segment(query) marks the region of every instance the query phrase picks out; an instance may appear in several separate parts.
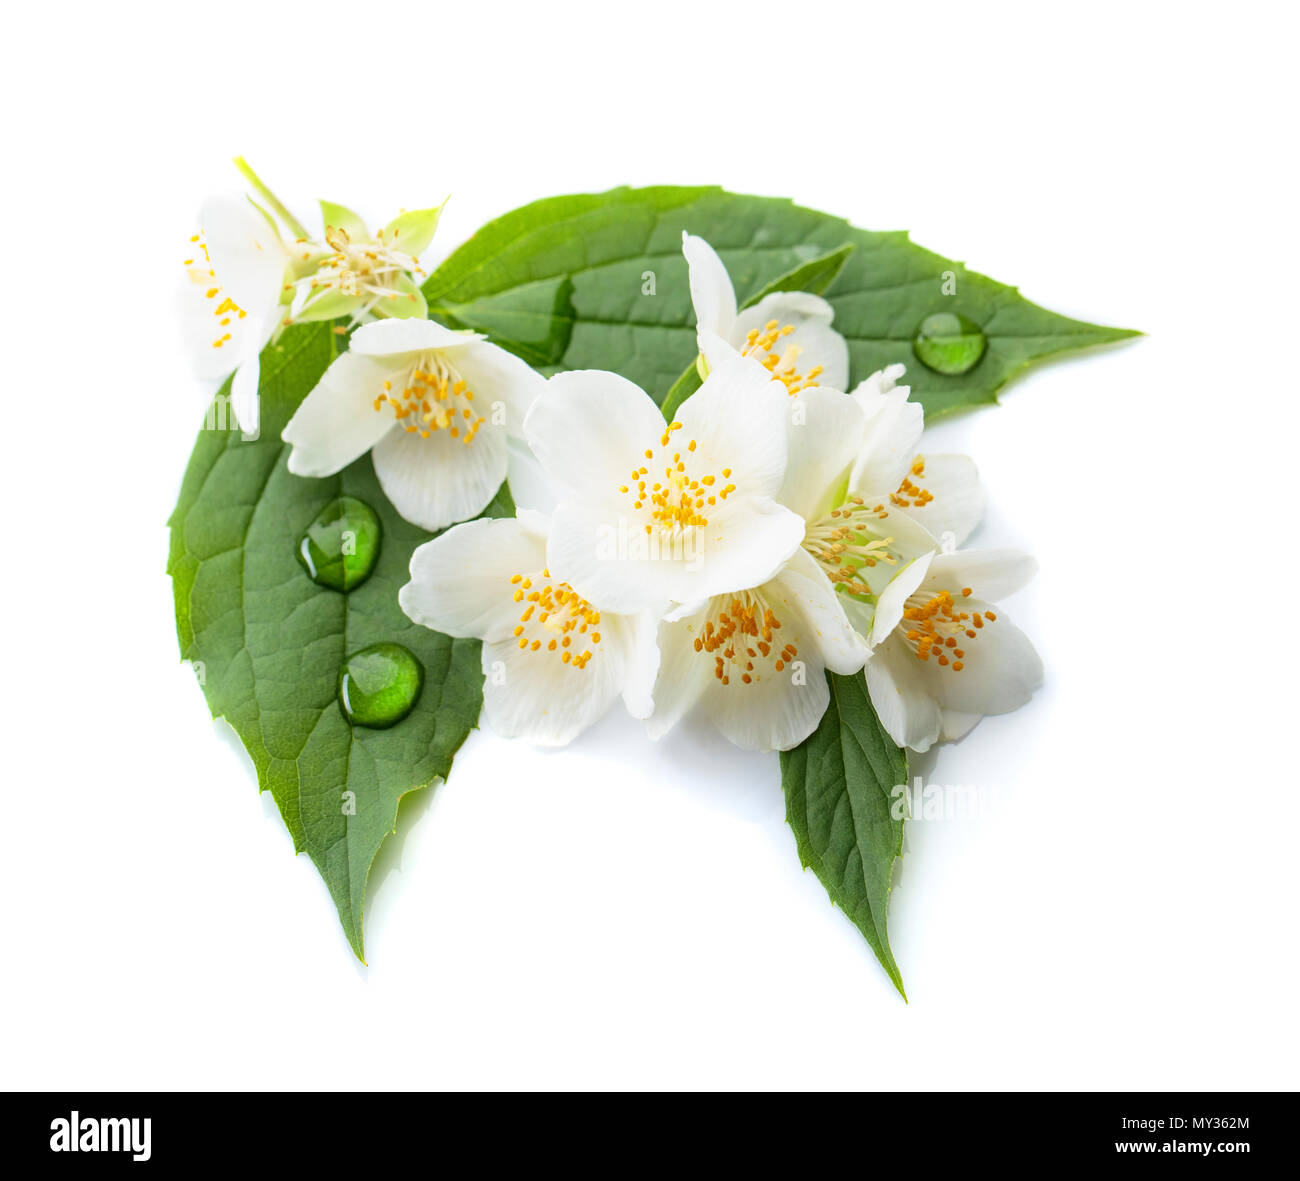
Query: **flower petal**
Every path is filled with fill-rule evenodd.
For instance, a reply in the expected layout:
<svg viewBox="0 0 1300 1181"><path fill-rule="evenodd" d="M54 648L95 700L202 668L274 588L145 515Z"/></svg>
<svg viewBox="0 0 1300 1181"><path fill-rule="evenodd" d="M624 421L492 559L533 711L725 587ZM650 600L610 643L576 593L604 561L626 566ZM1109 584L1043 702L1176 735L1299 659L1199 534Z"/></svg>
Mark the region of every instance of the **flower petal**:
<svg viewBox="0 0 1300 1181"><path fill-rule="evenodd" d="M653 711L647 719L647 732L651 739L657 740L669 731L693 708L714 678L709 661L699 658L693 647L695 639L701 634L707 610L707 602L695 613L677 620L661 622L657 628L657 646L660 657L653 693Z"/></svg>
<svg viewBox="0 0 1300 1181"><path fill-rule="evenodd" d="M697 332L697 343L703 362L702 368L697 357L697 367L703 378L725 364L731 359L742 354L727 340L715 333L700 328Z"/></svg>
<svg viewBox="0 0 1300 1181"><path fill-rule="evenodd" d="M936 556L932 551L913 560L899 570L878 597L869 642L873 648L884 642L901 621L907 600L925 579Z"/></svg>
<svg viewBox="0 0 1300 1181"><path fill-rule="evenodd" d="M903 363L893 363L880 370L874 372L860 382L853 392L853 396L860 399L871 398L881 394L887 393L895 388L899 379L905 375L906 367Z"/></svg>
<svg viewBox="0 0 1300 1181"><path fill-rule="evenodd" d="M483 339L479 333L453 331L428 319L396 319L388 318L363 325L350 337L350 351L359 355L377 357L395 357L401 354L463 348ZM458 363L460 358L453 358L453 363Z"/></svg>
<svg viewBox="0 0 1300 1181"><path fill-rule="evenodd" d="M862 448L850 476L850 485L854 492L868 497L886 495L896 491L913 463L924 426L924 412L920 404L909 401L909 387L899 387L884 393L876 393L869 388L874 379L867 379L851 395L863 409L866 419Z"/></svg>
<svg viewBox="0 0 1300 1181"><path fill-rule="evenodd" d="M838 674L847 675L860 670L869 652L865 643L850 625L839 595L816 561L800 547L783 568L764 588L764 592L773 602L774 608L780 603L799 614L804 624L800 629L817 646L826 667ZM777 608L778 618L783 613Z"/></svg>
<svg viewBox="0 0 1300 1181"><path fill-rule="evenodd" d="M618 504L590 505L570 499L555 509L548 552L548 567L600 609L629 614L668 602L692 602L738 588L757 586L768 580L797 549L805 531L802 518L770 500L756 497L715 518L672 548L660 548L659 534L645 535L635 519L621 514Z"/></svg>
<svg viewBox="0 0 1300 1181"><path fill-rule="evenodd" d="M856 633L871 649L872 627L875 614L875 605L851 595L842 595L842 604L846 617Z"/></svg>
<svg viewBox="0 0 1300 1181"><path fill-rule="evenodd" d="M623 688L623 698L625 706L631 716L638 719L646 719L652 714L654 707L653 693L660 666L660 653L657 641L660 611L651 608L629 617L617 617L625 621L628 632L628 665Z"/></svg>
<svg viewBox="0 0 1300 1181"><path fill-rule="evenodd" d="M519 614L510 580L516 575L531 576L545 568L545 540L517 519L479 519L458 525L414 550L410 563L411 580L399 589L398 599L403 611L416 623L451 636L496 641L510 639Z"/></svg>
<svg viewBox="0 0 1300 1181"><path fill-rule="evenodd" d="M1024 587L1033 577L1037 570L1037 561L1030 555L1014 549L990 549L986 550L963 550L936 556L927 573L924 589L945 589L954 592L970 587L978 600L997 602Z"/></svg>
<svg viewBox="0 0 1300 1181"><path fill-rule="evenodd" d="M788 460L783 483L777 499L809 522L822 518L842 503L847 487L849 469L860 449L865 423L863 412L856 402L842 393L828 388L811 388L801 392L790 421L788 440Z"/></svg>
<svg viewBox="0 0 1300 1181"><path fill-rule="evenodd" d="M683 250L688 266L690 292L699 331L715 333L725 339L731 338L737 312L734 289L724 264L710 245L703 238L683 232ZM704 351L702 342L699 350Z"/></svg>
<svg viewBox="0 0 1300 1181"><path fill-rule="evenodd" d="M270 221L251 201L241 196L217 195L206 200L199 215L212 268L221 287L248 315L265 319L279 304L289 260L287 251Z"/></svg>
<svg viewBox="0 0 1300 1181"><path fill-rule="evenodd" d="M524 419L535 400L547 390L547 381L524 361L496 345L482 340L476 340L456 351L449 361L459 372L481 405L480 412L496 423L497 402L504 412L504 427L509 435L522 439Z"/></svg>
<svg viewBox="0 0 1300 1181"><path fill-rule="evenodd" d="M814 650L795 673L792 666L782 672L748 684L739 683L734 679L726 686L713 677L700 698L700 709L729 741L743 748L756 751L787 750L799 744L816 729L829 703L829 691L820 659Z"/></svg>
<svg viewBox="0 0 1300 1181"><path fill-rule="evenodd" d="M858 580L867 584L872 595L880 596L904 567L915 558L939 549L941 544L923 526L886 500L884 504L885 518L869 514L861 526L864 535L879 540L887 541L888 550L897 559L894 564L881 560L870 566L864 564L856 568Z"/></svg>
<svg viewBox="0 0 1300 1181"><path fill-rule="evenodd" d="M562 663L556 652L521 650L513 639L486 643L482 651L482 667L485 675L484 712L489 726L503 737L524 739L541 745L557 746L569 743L606 712L622 689L627 667L627 646L612 639L595 646L593 658L582 668Z"/></svg>
<svg viewBox="0 0 1300 1181"><path fill-rule="evenodd" d="M865 668L866 683L873 706L882 725L896 744L920 752L928 750L938 738L942 723L940 707L931 694L926 670L899 636L891 635L875 649Z"/></svg>
<svg viewBox="0 0 1300 1181"><path fill-rule="evenodd" d="M318 477L334 474L368 451L395 427L394 418L386 408L376 412L373 403L392 373L391 368L349 351L335 359L316 386L306 397L282 432L282 439L293 446L288 462L289 470L296 475Z"/></svg>
<svg viewBox="0 0 1300 1181"><path fill-rule="evenodd" d="M557 506L566 489L551 478L524 441L520 438L507 437L507 457L508 461L507 480L510 492L517 509L529 509L549 516Z"/></svg>
<svg viewBox="0 0 1300 1181"><path fill-rule="evenodd" d="M222 379L249 357L256 357L269 339L277 321L239 315L237 311L223 307L225 296L206 266L197 264L188 268L179 289L176 307L183 343L196 377L202 380Z"/></svg>
<svg viewBox="0 0 1300 1181"><path fill-rule="evenodd" d="M713 369L698 390L684 401L675 416L682 424L681 441L696 440L695 466L719 472L728 467L732 473L725 481L736 485L738 499L751 495L774 497L781 487L788 458L787 417L791 408L788 392L757 362L733 353Z"/></svg>
<svg viewBox="0 0 1300 1181"><path fill-rule="evenodd" d="M926 667L932 693L943 708L963 713L992 715L1010 712L1025 704L1043 680L1042 661L1028 638L998 610L995 621L980 629L976 637L963 643L962 670L954 672L952 666L941 667L929 662ZM971 599L964 604L964 609L985 612L989 609L986 603Z"/></svg>
<svg viewBox="0 0 1300 1181"><path fill-rule="evenodd" d="M613 500L646 449L661 436L665 426L662 415L648 395L629 380L602 370L568 371L552 377L527 414L523 428L526 441L550 477L588 497Z"/></svg>
<svg viewBox="0 0 1300 1181"><path fill-rule="evenodd" d="M847 389L849 374L848 348L843 336L831 326L834 315L833 307L819 296L804 292L776 292L766 296L756 304L740 312L729 339L736 348L743 348L749 331L760 330L771 321L793 327L793 332L781 338L779 348L783 351L794 345L800 350L796 364L797 372L806 375L816 368L821 369L814 382L818 385L839 391Z"/></svg>
<svg viewBox="0 0 1300 1181"><path fill-rule="evenodd" d="M954 454L924 455L924 475L910 477L914 483L930 493L933 499L924 505L903 510L906 514L922 524L934 537L942 539L945 533L950 534L954 545L962 544L982 518L985 506L985 495L974 463L968 456Z"/></svg>
<svg viewBox="0 0 1300 1181"><path fill-rule="evenodd" d="M961 740L981 719L982 715L965 713L944 709L942 712L941 739L947 742Z"/></svg>
<svg viewBox="0 0 1300 1181"><path fill-rule="evenodd" d="M230 397L230 404L245 440L258 439L260 432L260 401L259 396L260 374L260 356L253 354L243 361L233 375Z"/></svg>
<svg viewBox="0 0 1300 1181"><path fill-rule="evenodd" d="M476 516L489 504L505 478L507 469L505 432L499 429L482 428L469 444L445 430L434 431L426 438L400 428L389 431L374 447L372 457L376 474L386 495L403 518L432 532Z"/></svg>

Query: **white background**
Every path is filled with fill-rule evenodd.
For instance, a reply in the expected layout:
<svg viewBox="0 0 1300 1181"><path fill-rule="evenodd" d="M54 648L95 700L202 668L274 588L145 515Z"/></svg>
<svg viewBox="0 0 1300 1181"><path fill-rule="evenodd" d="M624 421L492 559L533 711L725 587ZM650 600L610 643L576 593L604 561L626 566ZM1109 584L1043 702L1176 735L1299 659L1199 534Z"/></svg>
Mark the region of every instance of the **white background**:
<svg viewBox="0 0 1300 1181"><path fill-rule="evenodd" d="M11 1088L766 1087L793 1088L1276 1088L1296 1085L1296 675L1297 263L1293 6L821 5L324 4L24 6L9 12L0 85L4 101L5 618L0 1083ZM738 191L787 195L876 229L900 229L1058 311L1145 330L1146 339L1031 371L993 407L938 426L926 448L969 450L987 480L991 509L977 542L1031 547L1042 573L1008 610L1040 645L1049 681L1031 704L919 765L932 782L978 787L997 803L973 819L913 824L889 919L911 1004L900 1001L858 934L798 863L783 813L777 763L688 730L652 747L629 720L612 716L566 752L545 754L476 732L445 784L413 801L375 876L364 968L352 958L315 867L298 857L231 732L210 720L192 674L177 661L164 528L203 407L173 336L169 300L200 198L237 180L226 161L241 151L296 208L328 195L375 218L454 194L433 253L441 257L489 217L539 196L632 183L722 183Z"/></svg>

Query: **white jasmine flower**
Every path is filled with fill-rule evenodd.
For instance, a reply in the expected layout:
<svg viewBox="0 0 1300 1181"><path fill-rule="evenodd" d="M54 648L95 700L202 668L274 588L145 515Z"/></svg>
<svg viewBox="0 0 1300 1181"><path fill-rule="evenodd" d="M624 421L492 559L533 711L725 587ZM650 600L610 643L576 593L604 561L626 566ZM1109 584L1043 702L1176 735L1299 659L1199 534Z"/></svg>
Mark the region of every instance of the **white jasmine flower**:
<svg viewBox="0 0 1300 1181"><path fill-rule="evenodd" d="M903 367L894 365L862 382L850 397L821 387L801 391L791 419L787 472L778 498L807 522L802 545L834 586L855 629L866 638L870 633L876 599L902 564L942 546L953 548L970 533L982 513L983 496L973 464L964 456L923 457L915 452L923 428L922 407L908 400L908 388L893 386ZM926 476L934 470L943 477L932 485Z"/></svg>
<svg viewBox="0 0 1300 1181"><path fill-rule="evenodd" d="M825 670L847 675L861 670L867 649L850 626L835 591L811 557L800 548L774 577L757 587L713 596L704 602L678 608L662 621L657 632L661 662L653 693L654 710L647 724L652 739L670 730L689 709L700 710L730 741L749 750L786 750L805 740L816 728L829 703Z"/></svg>
<svg viewBox="0 0 1300 1181"><path fill-rule="evenodd" d="M951 740L964 736L982 716L1009 712L1026 703L1042 679L1042 663L1026 636L990 605L1019 589L1031 578L1037 566L1029 556L1010 551L966 551L949 554L926 554L912 561L886 586L876 605L870 640L873 651L864 671L871 699L883 726L897 744L924 752L939 738Z"/></svg>
<svg viewBox="0 0 1300 1181"><path fill-rule="evenodd" d="M548 476L564 488L553 519L548 550L548 567L602 609L630 613L661 603L694 602L741 587L762 585L793 554L803 534L803 521L773 499L782 483L787 457L786 391L758 362L733 354L716 367L699 390L682 404L675 421L666 425L657 406L639 387L614 373L575 370L554 376L524 422L526 440Z"/></svg>
<svg viewBox="0 0 1300 1181"><path fill-rule="evenodd" d="M973 464L966 456L917 456L923 424L921 408L908 400L908 389L894 385L903 367L892 366L864 381L850 397L815 388L799 393L799 417L792 421L786 477L779 498L808 522L802 547L834 589L847 618L872 652L865 665L866 683L883 725L897 744L924 752L937 740L961 738L984 714L1007 712L1024 703L1041 679L1041 663L1026 637L988 605L1017 589L1033 574L1033 560L1023 555L997 552L936 553L964 541L982 515L984 499Z"/></svg>
<svg viewBox="0 0 1300 1181"><path fill-rule="evenodd" d="M343 205L320 201L328 250L322 252L310 272L298 280L290 316L298 321L331 319L347 315L358 321L367 316L402 318L426 318L427 306L416 279L425 275L418 258L432 240L443 206L403 213L372 236L361 218Z"/></svg>
<svg viewBox="0 0 1300 1181"><path fill-rule="evenodd" d="M292 274L291 255L270 217L244 196L209 197L200 210L201 230L190 239L181 304L183 334L197 377L216 380L234 371L230 402L243 433L255 436L258 426L259 354L280 326L280 304L286 278Z"/></svg>
<svg viewBox="0 0 1300 1181"><path fill-rule="evenodd" d="M287 464L293 474L319 477L334 474L369 451L385 494L404 518L432 532L479 514L495 494L507 473L507 437L520 434L523 417L535 396L546 387L544 379L522 361L476 334L455 332L424 319L385 319L362 326L352 336L349 351L335 360L286 425L282 438L294 447Z"/></svg>
<svg viewBox="0 0 1300 1181"><path fill-rule="evenodd" d="M922 455L917 452L924 426L923 408L909 399L910 387L895 385L904 372L903 364L893 364L862 381L851 394L866 416L866 429L850 477L850 489L866 499L888 497L888 502L940 538L955 546L964 542L984 514L985 496L974 464L967 455L940 454Z"/></svg>
<svg viewBox="0 0 1300 1181"><path fill-rule="evenodd" d="M644 717L651 707L646 689L653 680L657 659L654 647L654 615L632 617L598 610L569 586L551 576L546 557L547 520L540 514L524 511L516 519L478 520L461 524L419 547L411 557L411 581L399 590L399 603L410 619L448 635L481 639L485 713L490 726L500 734L549 745L566 744L603 715L620 694L634 716Z"/></svg>
<svg viewBox="0 0 1300 1181"><path fill-rule="evenodd" d="M710 245L700 237L683 232L683 251L688 263L691 296L697 319L698 346L705 363L701 375L719 365L730 348L755 358L793 394L814 384L842 391L847 387L849 372L848 350L844 338L830 326L835 312L826 300L807 292L770 293L753 306L738 312L734 288L722 261Z"/></svg>

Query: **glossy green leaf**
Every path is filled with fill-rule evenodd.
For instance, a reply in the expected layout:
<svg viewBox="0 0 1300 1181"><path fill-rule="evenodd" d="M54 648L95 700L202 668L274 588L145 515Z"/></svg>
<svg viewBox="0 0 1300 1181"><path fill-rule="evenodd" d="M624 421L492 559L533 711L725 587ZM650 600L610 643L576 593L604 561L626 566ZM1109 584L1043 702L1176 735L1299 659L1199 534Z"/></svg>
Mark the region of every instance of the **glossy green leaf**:
<svg viewBox="0 0 1300 1181"><path fill-rule="evenodd" d="M449 774L452 756L477 722L482 697L478 642L452 639L412 623L398 607L397 590L407 579L411 551L431 536L399 518L382 493L367 455L330 479L308 479L289 474L280 433L291 414L345 342L329 324L309 324L290 329L263 353L260 384L262 428L259 440L243 442L237 429L201 430L171 520L170 560L182 658L195 662L212 714L227 718L253 759L261 789L271 792L298 851L307 851L328 885L348 940L362 958L366 879L378 848L394 829L400 797ZM411 651L423 667L423 685L413 711L390 729L352 728L344 718L337 697L340 670L349 655L379 643L398 643ZM299 559L300 537L325 506L344 494L371 506L383 526L378 558L367 581L345 594L314 583ZM490 511L499 516L513 511L504 492ZM223 425L225 415L208 416L214 428Z"/></svg>
<svg viewBox="0 0 1300 1181"><path fill-rule="evenodd" d="M902 853L903 827L901 785L906 787L908 771L905 753L893 743L877 719L862 676L827 675L832 700L817 730L801 745L780 755L788 821L794 832L801 863L815 872L833 901L854 922L905 999L902 978L888 942L887 906L894 864Z"/></svg>
<svg viewBox="0 0 1300 1181"><path fill-rule="evenodd" d="M821 295L837 277L856 248L855 244L850 243L795 267L772 281L749 297L740 305L741 309L751 307L770 294L789 292L804 292Z"/></svg>
<svg viewBox="0 0 1300 1181"><path fill-rule="evenodd" d="M367 456L329 480L306 480L288 474L279 431L344 342L333 323L313 323L292 328L261 358L262 435L252 442L225 428L201 431L173 518L170 562L182 654L196 663L213 714L228 718L253 758L261 788L271 791L299 850L308 851L330 888L347 936L360 957L367 876L377 849L394 827L400 796L447 774L452 756L476 721L482 697L477 643L449 639L410 624L396 603L412 550L429 536L398 518L382 495ZM612 369L639 383L671 413L698 385L694 320L680 238L684 229L705 237L723 258L743 306L774 290L820 291L835 307L837 327L849 342L853 382L896 360L908 364L908 382L930 415L996 400L997 389L1035 360L1133 335L1056 315L1025 300L1014 290L912 244L904 233L870 232L788 201L731 194L716 188L658 187L544 199L490 222L446 260L423 286L430 315L451 326L481 331L545 372L579 368ZM893 864L901 852L902 819L893 817L894 787L906 782L907 760L878 725L861 677L830 677L832 704L814 735L781 758L788 810L801 858L858 926L901 992L902 980L889 947L886 909ZM296 557L295 542L324 506L342 494L368 502L380 516L384 536L373 574L345 596L314 583ZM348 726L337 702L340 669L359 650L391 643L411 650L423 672L414 709L387 729ZM988 339L966 372L945 374L918 361L912 340L923 321L932 326L921 347L941 367L959 368L974 324ZM327 223L358 225L350 210L322 203ZM424 210L409 225L411 244L431 226ZM963 327L955 344L934 327L956 322ZM513 512L506 494L488 511Z"/></svg>
<svg viewBox="0 0 1300 1181"><path fill-rule="evenodd" d="M836 309L835 327L848 338L853 382L895 361L908 364L908 382L929 416L995 400L998 389L1035 360L1135 335L1059 316L1026 300L1015 290L911 243L906 233L859 230L842 219L777 199L732 194L717 188L664 186L549 198L514 211L486 225L445 261L424 285L431 315L451 325L485 332L522 357L547 370L608 367L638 383L661 403L695 354L694 321L680 239L684 229L706 238L723 258L742 304L776 279L850 244L856 248L823 294ZM912 354L912 336L923 319L938 311L953 311L978 323L988 336L988 347L976 367L958 377L935 373Z"/></svg>

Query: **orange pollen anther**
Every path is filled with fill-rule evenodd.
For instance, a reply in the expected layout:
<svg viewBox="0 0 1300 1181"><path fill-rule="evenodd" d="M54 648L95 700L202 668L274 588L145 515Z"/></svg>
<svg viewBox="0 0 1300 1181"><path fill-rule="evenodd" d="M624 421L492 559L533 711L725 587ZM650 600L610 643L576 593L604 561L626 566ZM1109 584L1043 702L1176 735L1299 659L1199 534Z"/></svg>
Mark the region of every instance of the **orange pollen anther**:
<svg viewBox="0 0 1300 1181"><path fill-rule="evenodd" d="M380 230L374 241L353 242L348 232L341 227L326 226L325 239L331 252L321 262L314 274L298 281L310 289L332 291L347 297L359 297L365 301L357 314L377 311L381 314L396 301L417 302L417 295L403 285L405 275L425 275L418 258L401 249L399 236L390 236L386 241L384 231Z"/></svg>
<svg viewBox="0 0 1300 1181"><path fill-rule="evenodd" d="M191 257L183 260L188 280L203 289L204 298L209 302L209 309L219 329L228 328L232 322L246 318L246 312L230 297L222 294L222 289L213 267L203 234L201 232L190 237L190 242L198 247ZM227 330L216 333L211 342L213 348L223 348L233 337Z"/></svg>
<svg viewBox="0 0 1300 1181"><path fill-rule="evenodd" d="M515 574L509 579L514 603L527 603L512 632L519 650L550 653L564 666L581 670L591 661L601 641L601 634L594 629L601 621L601 614L567 584L551 582L548 569L529 575ZM572 646L576 635L583 650L575 653Z"/></svg>
<svg viewBox="0 0 1300 1181"><path fill-rule="evenodd" d="M929 595L917 592L907 600L899 630L919 661L928 662L933 657L938 665L960 673L964 668L965 648L958 645L975 637L986 621L996 618L990 611L968 613L957 609L952 594L945 589ZM960 595L969 597L970 588L963 588Z"/></svg>
<svg viewBox="0 0 1300 1181"><path fill-rule="evenodd" d="M888 510L881 503L869 504L856 494L806 529L803 547L818 563L838 591L875 600L869 581L862 579L862 571L883 562L891 566L897 566L899 556L890 549L894 538L885 534L879 523L889 516Z"/></svg>
<svg viewBox="0 0 1300 1181"><path fill-rule="evenodd" d="M782 381L791 397L814 385L824 370L822 366L816 366L803 373L798 372L797 363L803 348L791 342L779 351L777 347L783 339L795 332L792 325L782 325L776 320L770 320L760 329L752 329L747 333L745 342L741 348L742 354L753 357L769 371L775 379Z"/></svg>
<svg viewBox="0 0 1300 1181"><path fill-rule="evenodd" d="M437 353L427 353L418 358L400 381L403 388L394 393L394 380L384 380L382 389L373 400L373 409L380 413L387 407L406 431L427 439L440 430L447 430L448 437L469 446L486 420L473 408L474 395L458 372Z"/></svg>
<svg viewBox="0 0 1300 1181"><path fill-rule="evenodd" d="M897 491L891 494L890 499L893 504L900 507L923 508L935 499L933 493L917 482L923 478L925 473L925 458L918 454L911 465L910 475L904 478Z"/></svg>
<svg viewBox="0 0 1300 1181"><path fill-rule="evenodd" d="M760 590L744 590L735 595L715 598L707 614L702 631L693 641L694 651L713 657L715 679L723 685L760 683L764 677L782 673L799 654L794 642L781 642L776 635L783 626Z"/></svg>
<svg viewBox="0 0 1300 1181"><path fill-rule="evenodd" d="M715 494L711 494L718 477L712 473L695 470L702 461L697 456L698 442L692 438L683 445L674 441L674 435L683 429L682 422L672 421L657 440L657 447L646 448L642 455L651 466L639 465L630 471L629 481L618 486L619 494L631 496L633 511L648 510L652 522L644 525L646 535L653 535L655 527L675 534L688 528L704 528L709 522L704 510L721 498L725 500L737 487L731 483ZM725 468L722 477L729 475L731 469Z"/></svg>

